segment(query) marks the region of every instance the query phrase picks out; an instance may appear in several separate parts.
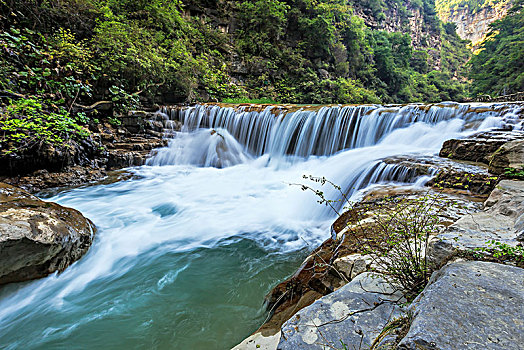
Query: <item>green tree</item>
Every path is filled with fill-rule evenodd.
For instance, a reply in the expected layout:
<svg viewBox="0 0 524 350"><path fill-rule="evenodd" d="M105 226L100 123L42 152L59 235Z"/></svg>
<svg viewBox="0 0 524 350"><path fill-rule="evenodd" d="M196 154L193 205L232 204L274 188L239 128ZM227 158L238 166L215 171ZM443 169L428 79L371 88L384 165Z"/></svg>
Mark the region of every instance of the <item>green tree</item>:
<svg viewBox="0 0 524 350"><path fill-rule="evenodd" d="M524 0L516 0L513 7L509 11L507 16L502 19L492 23L486 40L482 43L478 53L471 58L470 67L471 67L470 76L473 80L472 90L474 95L484 94L501 95L524 91Z"/></svg>

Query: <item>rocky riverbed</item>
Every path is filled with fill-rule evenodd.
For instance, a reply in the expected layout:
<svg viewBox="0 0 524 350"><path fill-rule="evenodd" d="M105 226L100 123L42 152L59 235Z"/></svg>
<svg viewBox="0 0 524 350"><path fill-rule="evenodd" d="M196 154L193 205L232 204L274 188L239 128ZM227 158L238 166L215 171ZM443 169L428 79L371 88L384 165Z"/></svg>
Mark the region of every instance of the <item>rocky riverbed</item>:
<svg viewBox="0 0 524 350"><path fill-rule="evenodd" d="M522 311L521 274L523 262L518 254L522 244L524 188L520 172L524 165L522 147L524 134L514 122L507 127L445 141L439 157L434 155L444 140L438 139L432 153L426 152L384 152L360 166L356 165L360 150L347 151L352 173L346 186L352 190L366 189L332 225L331 237L314 250L292 276L275 287L267 297L269 317L258 331L239 345L236 349L357 348L450 349L459 343L470 349L485 343L490 348L510 349L521 341ZM101 155L83 159L91 163L71 163L60 169L42 169L3 179L35 192L51 187L81 184L108 176L106 181L93 190L79 188L75 195L84 198L83 189L90 193L87 198L98 198L98 191L108 191L105 198L130 203L129 198L150 198L159 191L146 186L153 177L162 192L169 185L178 184L178 176L187 176L188 169L206 180L198 185L208 182L209 170L201 165L216 156L220 161L211 164L212 172L224 181L222 169L224 157L236 150L240 154L225 172L240 171L241 176L234 181L235 186L244 181L244 161L267 174L275 170L267 164L261 168L257 164L270 162L261 154L261 160L252 161L251 154L244 155L241 147L232 135L261 152L267 151L260 141L266 139L246 132L241 122L263 122L259 135L267 135L269 123L275 123L275 112L260 108L253 110L231 110L216 106L188 108L176 118L163 113L133 112L122 120L122 126L98 125L93 137L104 145ZM0 273L0 283L23 281L62 271L86 253L94 237L94 225L75 210L39 200L23 190L2 184L1 224L6 234L2 234L3 269ZM380 246L382 237L376 220L402 204L419 201L430 197L439 211L433 213L438 220L429 233L429 245L423 249L434 273L425 289L418 296L393 284L390 276L380 273L375 256L366 248ZM165 134L181 128L181 122L189 129L202 122L209 130L181 135L161 151L174 155L181 168L148 167L135 169L142 182L124 181L113 194L113 184L104 188L106 184L128 178L126 174L107 175L111 169L142 164L155 149L166 144ZM161 194L150 206L139 205L119 214L129 230L152 231L135 227L163 221L176 223L178 215L189 215L180 209L194 193L175 205ZM334 146L325 159L327 168L344 168ZM475 330L475 338L463 335L478 326L489 309L494 320ZM376 140L383 136L384 128L370 123L361 132L374 131ZM114 208L101 205L85 206L98 215L110 213ZM307 111L309 120L321 119L327 109ZM394 121L397 116L392 106L379 121ZM289 147L277 147L274 158L287 157ZM64 204L82 208L82 199L68 198ZM417 106L409 106L407 115L429 112ZM76 265L87 271L92 260L87 257ZM212 123L228 121L218 134ZM324 148L314 146L313 139L309 151L323 154ZM183 186L171 193L170 201L186 190ZM281 140L292 142L297 139L294 131ZM117 235L104 243L105 247L123 238ZM264 196L278 186L272 185L260 191ZM180 149L195 156L178 158ZM404 123L415 131L417 125L406 119ZM73 267L65 275L72 279L77 267ZM130 248L134 257L136 244L119 245ZM247 199L258 198L249 187ZM164 286L164 277L171 276L169 271L155 286ZM143 186L141 192L132 194L135 185ZM163 224L158 227L162 232L173 225ZM459 312L466 308L473 310L467 316ZM113 220L109 214L105 223L111 227ZM231 194L227 191L205 201ZM191 223L200 210L187 217ZM103 254L105 250L95 246L96 254ZM211 205L210 210L222 209L221 205ZM238 216L238 207L233 207L234 217ZM440 320L441 315L449 315L449 319ZM135 211L143 220L136 221ZM59 276L56 284L65 283ZM467 296L456 301L462 293ZM297 147L297 154L305 150ZM290 116L285 122L293 122Z"/></svg>

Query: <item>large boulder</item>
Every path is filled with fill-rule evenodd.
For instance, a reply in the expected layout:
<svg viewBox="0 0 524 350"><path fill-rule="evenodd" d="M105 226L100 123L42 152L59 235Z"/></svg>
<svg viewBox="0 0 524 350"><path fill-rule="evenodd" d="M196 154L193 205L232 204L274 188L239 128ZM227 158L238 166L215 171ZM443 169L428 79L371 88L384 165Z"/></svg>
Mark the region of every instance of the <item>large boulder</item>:
<svg viewBox="0 0 524 350"><path fill-rule="evenodd" d="M430 243L428 253L429 261L436 267L442 266L457 255L465 255L473 253L480 254L484 248L488 247L488 241L494 241L514 247L519 244L520 235L524 232L524 181L502 180L484 204L484 210L464 216L437 235Z"/></svg>
<svg viewBox="0 0 524 350"><path fill-rule="evenodd" d="M445 142L440 152L440 156L454 159L482 163L489 166L489 172L493 174L500 175L505 173L507 168L513 168L519 170L524 169L524 131L520 130L506 131L499 131L482 132L463 139L452 139Z"/></svg>
<svg viewBox="0 0 524 350"><path fill-rule="evenodd" d="M92 243L96 226L79 212L73 209L64 207L54 203L43 201L22 190L9 185L0 183L0 284L30 280L46 276L56 271L61 271L84 255Z"/></svg>
<svg viewBox="0 0 524 350"><path fill-rule="evenodd" d="M367 349L371 346L381 342L379 336L383 334L387 326L404 315L399 303L402 299L402 292L393 290L389 284L379 275L365 273L358 276L352 281L336 291L318 300L314 303L300 311L282 326L280 342L277 348L281 350L308 349L316 349L320 350L345 348L350 349ZM390 338L385 340L393 342L395 340Z"/></svg>
<svg viewBox="0 0 524 350"><path fill-rule="evenodd" d="M411 306L413 317L410 329L399 345L399 349L428 350L481 349L498 349L502 350L521 349L524 342L524 269L488 262L463 262L451 263L433 274L428 285Z"/></svg>

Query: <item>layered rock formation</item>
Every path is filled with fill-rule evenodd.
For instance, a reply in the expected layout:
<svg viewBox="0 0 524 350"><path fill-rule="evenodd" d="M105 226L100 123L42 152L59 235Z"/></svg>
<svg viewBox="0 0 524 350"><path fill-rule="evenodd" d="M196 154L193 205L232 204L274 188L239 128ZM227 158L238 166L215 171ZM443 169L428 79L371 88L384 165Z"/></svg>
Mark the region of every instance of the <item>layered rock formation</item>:
<svg viewBox="0 0 524 350"><path fill-rule="evenodd" d="M505 168L511 167L518 168L524 165L524 155L522 148L524 141L524 131L506 131L496 130L494 131L478 133L467 138L449 140L444 143L440 152L440 156L457 160L461 160L479 163L490 166L490 172L496 174L502 174Z"/></svg>
<svg viewBox="0 0 524 350"><path fill-rule="evenodd" d="M6 184L0 183L0 284L25 281L46 276L54 272L60 272L84 255L92 243L96 229L93 223L76 210L40 200L24 191Z"/></svg>

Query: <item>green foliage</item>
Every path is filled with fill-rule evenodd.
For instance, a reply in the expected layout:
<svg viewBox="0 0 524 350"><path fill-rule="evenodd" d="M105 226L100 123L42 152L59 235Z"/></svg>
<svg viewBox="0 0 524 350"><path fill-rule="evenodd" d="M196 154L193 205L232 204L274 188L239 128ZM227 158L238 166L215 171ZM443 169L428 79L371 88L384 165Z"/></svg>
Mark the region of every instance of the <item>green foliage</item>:
<svg viewBox="0 0 524 350"><path fill-rule="evenodd" d="M518 179L520 180L524 180L524 167L520 169L521 170L514 168L505 168L505 171L504 176L508 178Z"/></svg>
<svg viewBox="0 0 524 350"><path fill-rule="evenodd" d="M60 108L55 112L50 112L48 107L41 101L34 99L20 99L18 100L9 100L6 106L0 109L0 146L1 154L5 155L30 149L35 146L45 143L54 145L58 147L63 147L67 144L69 140L79 140L89 136L89 132L74 121L65 109ZM83 114L78 117L82 118Z"/></svg>
<svg viewBox="0 0 524 350"><path fill-rule="evenodd" d="M479 252L490 254L488 255L502 262L508 262L506 261L514 262L518 265L524 265L524 247L520 245L514 246L509 245L499 241L491 240L486 242L487 246L478 248L475 249L477 259L478 258L483 258L483 255Z"/></svg>
<svg viewBox="0 0 524 350"><path fill-rule="evenodd" d="M407 34L372 30L365 25L363 19L354 15L352 6L366 7L379 22L386 20L384 12L394 7L407 28L410 4L397 0L366 0L362 2L339 0L255 0L210 2L201 0L66 0L58 2L25 0L15 1L0 2L2 13L7 13L1 26L4 30L0 37L0 88L44 99L68 108L76 102L91 102L115 97L113 85L122 90L115 111L120 114L127 106L118 104L124 95L140 96L142 101L154 102L160 100L171 102L220 101L225 99L266 97L275 100L292 103L358 103L432 101L443 99L462 99L464 95L463 81L455 78L462 74L461 67L466 59L462 50L464 43L451 36L452 28L448 28L440 34L444 42L441 57L443 74L432 73L435 54L422 49L414 50ZM421 10L428 32L439 34L441 29L431 0L415 0L411 5ZM231 16L235 18L233 27L228 25Z"/></svg>
<svg viewBox="0 0 524 350"><path fill-rule="evenodd" d="M285 27L287 20L286 16L287 12L291 7L284 2L277 0L252 0L248 1L242 1L238 6L239 15L238 17L240 24L237 34L238 38L239 48L243 52L256 55L269 55L276 49L276 43L284 33Z"/></svg>
<svg viewBox="0 0 524 350"><path fill-rule="evenodd" d="M524 91L524 71L523 67L524 57L524 0L516 0L513 6L506 17L492 23L486 39L481 45L478 53L472 57L470 64L471 68L470 77L474 80L472 85L473 95L491 94L495 96Z"/></svg>
<svg viewBox="0 0 524 350"><path fill-rule="evenodd" d="M9 31L0 33L0 49L5 53L0 60L2 76L0 80L0 88L10 91L17 91L41 96L42 98L51 99L60 104L69 104L80 95L90 97L92 89L88 80L96 69L91 60L92 54L85 42L77 41L71 32L62 29L47 39L46 37L26 28L18 29L11 27Z"/></svg>
<svg viewBox="0 0 524 350"><path fill-rule="evenodd" d="M112 86L109 90L111 94L111 100L113 104L113 109L118 113L124 113L130 110L136 110L139 106L139 100L137 94L129 94L123 89L117 86Z"/></svg>

